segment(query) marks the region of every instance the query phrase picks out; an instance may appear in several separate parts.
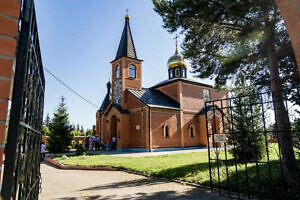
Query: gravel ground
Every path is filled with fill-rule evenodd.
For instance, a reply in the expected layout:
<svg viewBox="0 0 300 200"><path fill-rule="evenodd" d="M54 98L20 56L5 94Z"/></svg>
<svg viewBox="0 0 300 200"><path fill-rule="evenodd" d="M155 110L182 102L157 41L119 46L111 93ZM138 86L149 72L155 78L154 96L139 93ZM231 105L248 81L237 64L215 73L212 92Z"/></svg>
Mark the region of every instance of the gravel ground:
<svg viewBox="0 0 300 200"><path fill-rule="evenodd" d="M76 170L61 170L51 166L45 162L41 163L42 183L42 191L39 197L42 200L54 199L69 200L85 199L92 200L96 199L107 200L111 200L120 199L125 200L129 199L148 200L160 200L164 199L181 200L193 199L202 200L200 199L217 200L224 199L216 194L212 194L205 190L194 187L171 182L162 181L157 179L151 179L141 176L119 171L98 171Z"/></svg>

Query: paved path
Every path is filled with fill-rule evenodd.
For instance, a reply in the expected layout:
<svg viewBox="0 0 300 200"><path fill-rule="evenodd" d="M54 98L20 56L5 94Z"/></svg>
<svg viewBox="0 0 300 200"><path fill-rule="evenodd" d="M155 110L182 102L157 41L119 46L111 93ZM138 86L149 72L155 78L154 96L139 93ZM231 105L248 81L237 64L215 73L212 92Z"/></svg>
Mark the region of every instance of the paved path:
<svg viewBox="0 0 300 200"><path fill-rule="evenodd" d="M167 182L156 179L151 179L141 176L118 171L100 171L66 170L61 170L51 166L48 164L44 163L41 165L42 181L42 192L39 199L44 200L52 199L69 200L93 200L97 199L106 200L114 200L119 199L126 200L130 199L143 200L161 200L165 199L180 200L188 200L193 199L202 200L200 199L217 200L224 199L215 194L210 194L208 191L194 187L181 185L181 184Z"/></svg>

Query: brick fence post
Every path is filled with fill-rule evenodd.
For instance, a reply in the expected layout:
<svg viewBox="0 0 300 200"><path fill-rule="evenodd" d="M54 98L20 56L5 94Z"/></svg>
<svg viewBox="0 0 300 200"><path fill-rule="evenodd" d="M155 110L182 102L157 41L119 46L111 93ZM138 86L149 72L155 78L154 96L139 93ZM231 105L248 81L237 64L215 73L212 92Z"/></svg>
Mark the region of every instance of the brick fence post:
<svg viewBox="0 0 300 200"><path fill-rule="evenodd" d="M286 26L291 40L295 55L297 64L298 66L298 72L300 75L300 1L298 0L275 0L276 3L284 20Z"/></svg>
<svg viewBox="0 0 300 200"><path fill-rule="evenodd" d="M8 108L8 102L11 98L11 94L13 79L13 75L16 49L18 33L18 26L20 6L20 1L16 0L0 0L0 175L1 175L3 160L5 143L6 125L7 116Z"/></svg>

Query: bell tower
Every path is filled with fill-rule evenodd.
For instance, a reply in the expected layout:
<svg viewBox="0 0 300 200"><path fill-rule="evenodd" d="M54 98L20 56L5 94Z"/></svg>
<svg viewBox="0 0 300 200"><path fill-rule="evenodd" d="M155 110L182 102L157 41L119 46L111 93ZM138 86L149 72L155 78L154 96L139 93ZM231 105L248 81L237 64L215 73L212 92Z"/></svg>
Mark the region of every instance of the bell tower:
<svg viewBox="0 0 300 200"><path fill-rule="evenodd" d="M112 66L112 100L114 104L122 104L122 100L124 99L124 92L126 88L142 89L142 60L138 59L137 56L129 23L130 16L127 14L125 17L125 23L121 38L115 59L111 62Z"/></svg>

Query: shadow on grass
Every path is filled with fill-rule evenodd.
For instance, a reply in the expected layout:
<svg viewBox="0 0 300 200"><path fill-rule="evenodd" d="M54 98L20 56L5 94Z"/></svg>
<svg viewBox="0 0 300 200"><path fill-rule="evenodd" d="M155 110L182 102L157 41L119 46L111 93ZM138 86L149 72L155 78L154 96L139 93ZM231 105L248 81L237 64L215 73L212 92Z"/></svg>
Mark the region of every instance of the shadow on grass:
<svg viewBox="0 0 300 200"><path fill-rule="evenodd" d="M224 190L238 192L246 195L250 194L259 197L266 197L274 199L295 199L299 198L299 192L294 188L290 188L286 183L280 164L276 161L271 161L269 164L265 163L247 163L247 171L244 163L238 163L236 167L234 161L229 160L225 163L211 163L212 171L212 181L213 187L219 187ZM190 182L195 182L206 186L210 186L209 173L209 163L198 163L200 164L187 165L163 170L153 175L170 179L178 179L187 180ZM206 173L206 179L199 180L195 177L200 173ZM225 191L225 195L228 195L229 193ZM297 164L300 164L299 160ZM204 177L202 175L198 177Z"/></svg>

